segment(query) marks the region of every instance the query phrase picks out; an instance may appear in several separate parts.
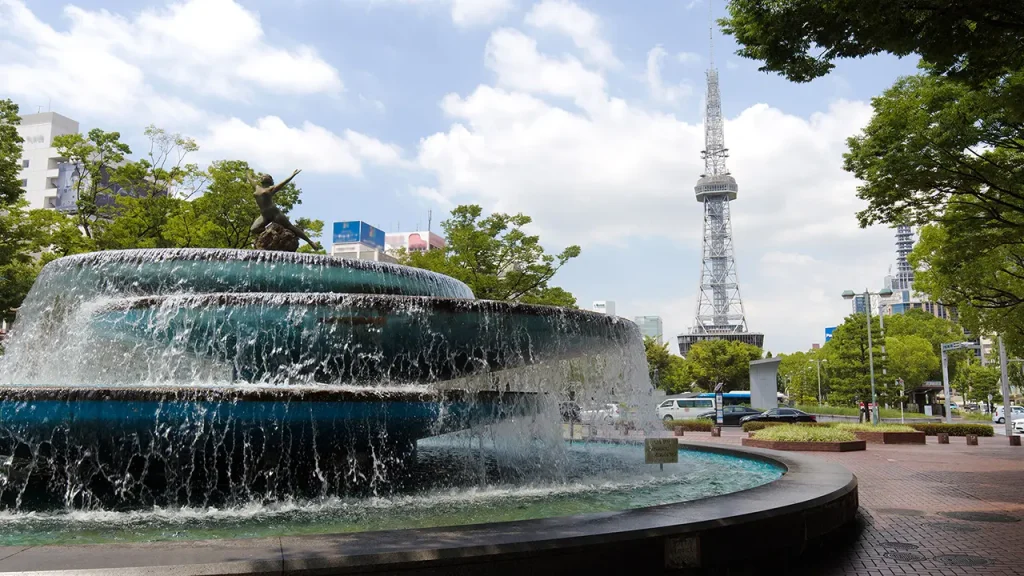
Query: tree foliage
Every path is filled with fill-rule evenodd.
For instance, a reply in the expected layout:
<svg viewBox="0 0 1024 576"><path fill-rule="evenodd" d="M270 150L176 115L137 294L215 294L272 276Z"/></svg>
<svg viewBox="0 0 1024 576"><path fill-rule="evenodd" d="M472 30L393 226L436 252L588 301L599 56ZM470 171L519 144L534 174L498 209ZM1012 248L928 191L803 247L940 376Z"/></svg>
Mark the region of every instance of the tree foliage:
<svg viewBox="0 0 1024 576"><path fill-rule="evenodd" d="M863 314L852 314L833 332L832 339L821 348L828 362L829 387L828 400L830 404L851 404L859 400L869 401L871 397L870 360L869 356L873 355L874 370L876 379L876 388L880 401L884 401L885 393L885 383L881 378L882 370L885 365L881 351L882 335L879 319L872 316L871 333L872 343L869 354L866 319Z"/></svg>
<svg viewBox="0 0 1024 576"><path fill-rule="evenodd" d="M450 217L441 224L448 241L444 249L404 253L399 258L403 264L430 270L451 276L466 283L478 298L570 307L576 307L575 297L563 289L549 285L550 280L565 263L581 254L579 246L569 246L557 255L546 254L537 236L528 234L522 229L533 221L524 214L512 215L497 213L482 218L482 207L475 205L460 205L453 210Z"/></svg>
<svg viewBox="0 0 1024 576"><path fill-rule="evenodd" d="M888 330L885 339L886 345L888 373L888 379L885 384L889 385L893 379L903 379L905 390L912 390L921 385L927 380L935 378L940 371L940 358L934 351L931 343L925 338L916 334L901 335L889 335Z"/></svg>
<svg viewBox="0 0 1024 576"><path fill-rule="evenodd" d="M715 340L706 340L694 344L689 351L686 358L690 378L701 390L712 391L717 383L724 383L723 391L742 390L749 389L749 362L762 358L762 349L756 346L735 341Z"/></svg>
<svg viewBox="0 0 1024 576"><path fill-rule="evenodd" d="M690 391L690 381L687 361L681 357L670 353L667 342L659 344L656 339L644 337L645 350L651 381L656 388L662 389L671 394Z"/></svg>
<svg viewBox="0 0 1024 576"><path fill-rule="evenodd" d="M828 74L834 67L835 60L887 53L899 56L917 55L934 66L938 73L974 82L997 78L1007 71L1024 68L1024 3L1007 0L729 0L729 16L719 21L726 33L734 35L740 46L739 55L763 61L762 71L778 72L792 81L806 82Z"/></svg>
<svg viewBox="0 0 1024 576"><path fill-rule="evenodd" d="M997 403L1002 401L1001 386L1001 374L998 366L983 366L978 362L970 362L965 365L952 383L956 390L962 394L968 401L989 403L988 395L992 395L992 402Z"/></svg>
<svg viewBox="0 0 1024 576"><path fill-rule="evenodd" d="M818 367L815 362L820 354L812 352L798 352L790 354L781 354L778 374L783 387L782 391L788 395L791 400L798 404L817 403L818 395ZM828 380L827 373L823 371L822 376L823 391ZM827 363L821 369L826 371Z"/></svg>

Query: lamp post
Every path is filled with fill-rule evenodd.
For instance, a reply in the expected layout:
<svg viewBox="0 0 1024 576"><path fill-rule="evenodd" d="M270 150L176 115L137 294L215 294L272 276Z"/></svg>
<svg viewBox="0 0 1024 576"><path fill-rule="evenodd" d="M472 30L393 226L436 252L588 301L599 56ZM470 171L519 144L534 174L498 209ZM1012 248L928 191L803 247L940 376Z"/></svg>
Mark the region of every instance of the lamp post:
<svg viewBox="0 0 1024 576"><path fill-rule="evenodd" d="M817 360L813 359L808 361L817 364L818 395L819 407L823 402L821 386L821 362L827 362L827 359L823 359Z"/></svg>
<svg viewBox="0 0 1024 576"><path fill-rule="evenodd" d="M892 295L892 290L887 287L874 294L867 289L863 292L867 331L867 343L869 359L869 370L871 387L872 419L872 425L878 425L878 409L874 373L872 344L871 331L871 303L870 299L872 295L876 295L880 297L888 297ZM857 294L851 290L845 290L842 294L843 299L852 300Z"/></svg>

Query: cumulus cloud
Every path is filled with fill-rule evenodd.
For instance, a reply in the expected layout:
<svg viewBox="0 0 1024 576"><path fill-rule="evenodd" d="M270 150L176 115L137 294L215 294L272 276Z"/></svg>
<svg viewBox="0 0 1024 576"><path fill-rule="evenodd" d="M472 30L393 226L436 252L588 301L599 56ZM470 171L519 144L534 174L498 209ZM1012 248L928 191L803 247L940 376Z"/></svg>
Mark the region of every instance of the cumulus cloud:
<svg viewBox="0 0 1024 576"><path fill-rule="evenodd" d="M544 0L531 8L524 21L527 25L540 30L552 31L569 37L584 54L587 60L599 66L613 68L621 66L614 54L611 45L602 37L600 19L593 13L568 0Z"/></svg>
<svg viewBox="0 0 1024 576"><path fill-rule="evenodd" d="M671 104L675 104L690 96L693 92L693 87L685 83L666 86L662 78L662 64L667 52L659 45L651 49L648 53L646 67L646 77L649 90L652 97L659 102Z"/></svg>
<svg viewBox="0 0 1024 576"><path fill-rule="evenodd" d="M496 30L485 47L485 61L495 74L495 83L480 85L467 94L448 94L440 103L452 126L420 141L418 164L436 176L437 185L430 190L448 202L481 204L488 210L531 214L541 237L554 248L578 242L587 253L646 239L684 249L688 260L665 263L657 278L684 287L662 301L641 300L633 295L611 295L623 315L662 314L670 338L691 326L699 265L702 207L693 197L693 185L702 172L703 127L610 95L604 75L570 56L554 57L538 52L536 41L517 30ZM841 168L845 139L866 124L872 112L868 103L838 100L808 117L793 116L764 103L727 113L726 140L731 152L728 164L739 183L739 199L731 205L741 287L751 329L766 332L771 350L805 349L813 342L820 342L823 324L848 314L849 304L837 297L844 288L880 282L879 263L892 259L891 232L885 229L860 230L853 215L862 205L855 195L856 180Z"/></svg>
<svg viewBox="0 0 1024 576"><path fill-rule="evenodd" d="M451 18L454 24L460 27L470 27L491 24L499 20L506 14L515 8L516 0L347 0L352 3L364 4L370 7L385 5L398 5L430 7L446 7L450 12Z"/></svg>
<svg viewBox="0 0 1024 576"><path fill-rule="evenodd" d="M336 93L343 88L338 72L318 56L311 47L299 45L287 50L267 43L258 16L232 0L189 0L157 9L147 9L130 18L104 10L92 11L69 5L62 12L71 25L62 33L42 21L20 0L0 0L0 32L8 40L0 44L0 72L6 92L29 99L49 98L63 109L116 118L136 114L157 122L166 119L184 121L201 119L203 113L180 98L164 95L154 88L154 82L160 81L195 92L231 99L246 98L254 89L284 93Z"/></svg>
<svg viewBox="0 0 1024 576"><path fill-rule="evenodd" d="M236 118L216 122L212 125L208 134L200 138L203 154L212 157L240 157L248 159L250 163L262 170L286 172L299 167L312 172L361 176L364 162L387 166L400 166L404 165L401 148L348 129L341 136L308 121L297 127L289 126L277 116L265 116L252 125Z"/></svg>

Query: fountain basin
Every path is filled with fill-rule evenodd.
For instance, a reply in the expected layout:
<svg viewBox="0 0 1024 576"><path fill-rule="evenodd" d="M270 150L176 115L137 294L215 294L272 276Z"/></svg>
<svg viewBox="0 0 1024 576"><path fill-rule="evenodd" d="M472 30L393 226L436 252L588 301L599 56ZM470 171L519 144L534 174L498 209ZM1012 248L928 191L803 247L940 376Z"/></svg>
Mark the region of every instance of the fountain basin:
<svg viewBox="0 0 1024 576"><path fill-rule="evenodd" d="M328 535L186 542L76 546L0 547L0 571L89 569L91 574L347 574L382 573L434 574L439 573L480 574L565 573L593 570L597 573L661 573L667 570L709 569L775 562L789 553L798 553L811 541L828 539L854 518L857 508L857 479L841 466L802 455L686 443L680 449L762 460L785 468L785 474L776 481L744 491L694 501L629 510L467 526Z"/></svg>
<svg viewBox="0 0 1024 576"><path fill-rule="evenodd" d="M537 408L536 395L509 392L375 388L339 387L0 387L0 509L122 509L174 505L205 506L267 501L287 496L355 494L398 479L394 477L414 451L417 439L533 413Z"/></svg>

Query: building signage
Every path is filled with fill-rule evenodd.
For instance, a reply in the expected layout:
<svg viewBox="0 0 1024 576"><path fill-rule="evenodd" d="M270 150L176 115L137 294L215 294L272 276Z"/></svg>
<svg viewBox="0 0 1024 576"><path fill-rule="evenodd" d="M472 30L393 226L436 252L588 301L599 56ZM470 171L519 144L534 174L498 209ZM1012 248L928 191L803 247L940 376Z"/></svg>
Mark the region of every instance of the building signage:
<svg viewBox="0 0 1024 576"><path fill-rule="evenodd" d="M833 334L837 327L826 327L824 331L825 335L825 342L829 342L832 338Z"/></svg>
<svg viewBox="0 0 1024 576"><path fill-rule="evenodd" d="M678 458L679 446L678 441L674 438L647 438L644 445L645 459L645 463L651 464L678 463Z"/></svg>
<svg viewBox="0 0 1024 576"><path fill-rule="evenodd" d="M385 244L385 235L383 231L360 221L350 221L346 222L335 222L333 232L333 243L338 244L361 243L371 248L383 249Z"/></svg>

